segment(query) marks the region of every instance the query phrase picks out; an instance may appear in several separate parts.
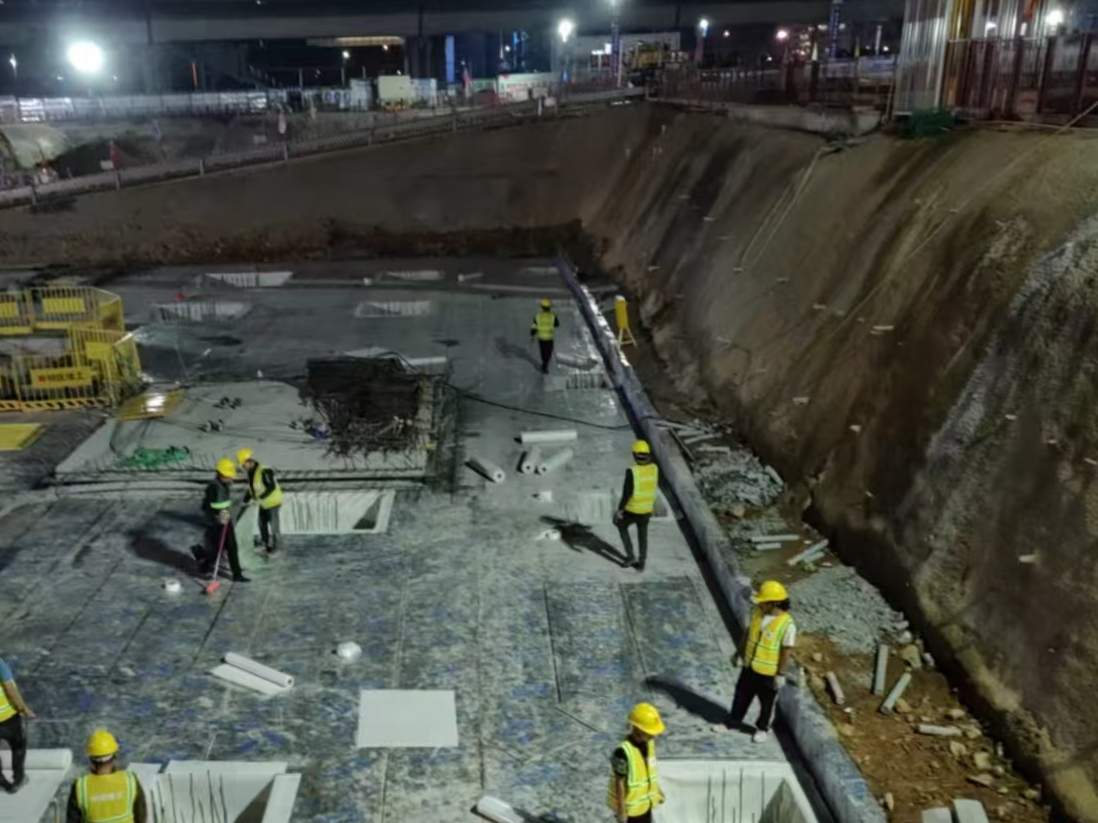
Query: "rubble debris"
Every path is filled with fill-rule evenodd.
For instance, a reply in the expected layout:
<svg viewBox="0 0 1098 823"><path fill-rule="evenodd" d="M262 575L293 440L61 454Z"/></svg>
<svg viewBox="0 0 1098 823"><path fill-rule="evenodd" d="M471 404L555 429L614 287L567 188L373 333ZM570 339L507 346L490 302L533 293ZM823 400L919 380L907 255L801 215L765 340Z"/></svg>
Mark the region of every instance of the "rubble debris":
<svg viewBox="0 0 1098 823"><path fill-rule="evenodd" d="M984 735L982 730L978 725L970 724L962 727L962 731L965 737L969 739L974 740L981 738Z"/></svg>
<svg viewBox="0 0 1098 823"><path fill-rule="evenodd" d="M872 694L877 695L882 695L885 689L887 678L888 659L890 652L890 647L885 644L878 645L872 689Z"/></svg>
<svg viewBox="0 0 1098 823"><path fill-rule="evenodd" d="M1018 562L1025 564L1031 564L1036 563L1038 557L1037 554L1026 554L1018 557Z"/></svg>
<svg viewBox="0 0 1098 823"><path fill-rule="evenodd" d="M946 716L950 719L956 721L962 720L967 716L967 712L963 709L959 708L952 708L946 712Z"/></svg>
<svg viewBox="0 0 1098 823"><path fill-rule="evenodd" d="M886 792L882 799L882 805L890 812L894 811L895 807L895 800L894 795L890 792Z"/></svg>
<svg viewBox="0 0 1098 823"><path fill-rule="evenodd" d="M753 536L748 539L755 543L770 543L774 542L778 543L791 542L799 539L799 535L791 534L778 534L774 535L765 535Z"/></svg>
<svg viewBox="0 0 1098 823"><path fill-rule="evenodd" d="M917 671L922 669L922 660L920 650L914 644L905 646L899 650L898 655L911 669Z"/></svg>
<svg viewBox="0 0 1098 823"><path fill-rule="evenodd" d="M825 675L825 681L829 687L829 691L836 705L841 706L845 705L845 696L838 680L834 672L828 671Z"/></svg>
<svg viewBox="0 0 1098 823"><path fill-rule="evenodd" d="M1030 788L1032 789L1027 789L1022 792L1022 796L1027 800L1034 802L1038 802L1041 798L1041 794L1039 790Z"/></svg>
<svg viewBox="0 0 1098 823"><path fill-rule="evenodd" d="M795 566L804 563L809 563L820 558L827 550L829 542L826 538L812 545L786 562L790 566Z"/></svg>
<svg viewBox="0 0 1098 823"><path fill-rule="evenodd" d="M803 406L808 405L810 401L810 397L806 396L798 396L793 398L793 404L797 406Z"/></svg>
<svg viewBox="0 0 1098 823"><path fill-rule="evenodd" d="M973 764L978 771L987 772L992 769L992 760L989 753L983 751L979 751L973 754Z"/></svg>
<svg viewBox="0 0 1098 823"><path fill-rule="evenodd" d="M754 544L753 547L755 551L764 551L779 550L783 548L783 544L779 543L762 543L760 544Z"/></svg>
<svg viewBox="0 0 1098 823"><path fill-rule="evenodd" d="M895 705L895 711L899 714L904 715L908 715L913 712L913 708L907 701L902 698L898 698Z"/></svg>
<svg viewBox="0 0 1098 823"><path fill-rule="evenodd" d="M788 587L793 602L799 628L807 633L826 635L842 653L874 655L882 637L892 634L892 627L904 617L889 606L879 591L857 574L856 570L842 565L821 570L813 576L795 582Z"/></svg>
<svg viewBox="0 0 1098 823"><path fill-rule="evenodd" d="M898 701L912 680L912 676L909 672L905 672L896 683L882 704L879 710L882 714L890 714L894 709Z"/></svg>
<svg viewBox="0 0 1098 823"><path fill-rule="evenodd" d="M994 779L991 774L982 773L980 774L967 776L966 779L971 783L988 788L994 787Z"/></svg>
<svg viewBox="0 0 1098 823"><path fill-rule="evenodd" d="M935 660L933 656L928 652L923 652L922 658L924 665L927 669L935 669Z"/></svg>
<svg viewBox="0 0 1098 823"><path fill-rule="evenodd" d="M951 737L960 736L962 733L960 729L954 726L942 726L927 724L919 724L916 730L920 734L937 737Z"/></svg>
<svg viewBox="0 0 1098 823"><path fill-rule="evenodd" d="M951 755L958 759L964 758L967 754L967 747L962 743L958 741L949 741L949 748Z"/></svg>
<svg viewBox="0 0 1098 823"><path fill-rule="evenodd" d="M784 489L784 484L776 473L771 473L755 456L745 449L738 449L725 453L712 452L699 449L698 459L693 468L699 487L711 506L719 510L727 510L739 504L763 509L771 505Z"/></svg>

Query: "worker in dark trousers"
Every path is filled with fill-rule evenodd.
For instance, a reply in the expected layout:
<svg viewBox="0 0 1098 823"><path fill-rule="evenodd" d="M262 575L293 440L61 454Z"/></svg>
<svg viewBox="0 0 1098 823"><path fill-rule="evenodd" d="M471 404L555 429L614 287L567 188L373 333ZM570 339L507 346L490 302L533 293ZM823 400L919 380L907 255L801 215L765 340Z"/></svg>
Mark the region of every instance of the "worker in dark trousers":
<svg viewBox="0 0 1098 823"><path fill-rule="evenodd" d="M531 337L536 337L539 345L542 364L542 372L547 374L554 349L555 330L560 326L559 319L552 310L551 301L544 298L541 302L541 309L535 316L530 332Z"/></svg>
<svg viewBox="0 0 1098 823"><path fill-rule="evenodd" d="M0 788L12 795L17 792L27 783L25 768L27 741L23 719L37 716L26 705L15 682L12 671L6 662L0 657L0 717L0 741L6 741L11 749L12 757L12 781L8 781L0 768Z"/></svg>
<svg viewBox="0 0 1098 823"><path fill-rule="evenodd" d="M657 771L654 738L666 730L656 708L647 702L635 705L629 716L630 731L628 736L614 752L611 759L612 771L608 789L607 803L615 815L617 823L652 823L654 807L665 802L665 796L660 788Z"/></svg>
<svg viewBox="0 0 1098 823"><path fill-rule="evenodd" d="M640 440L634 446L632 451L635 464L627 470L621 498L614 516L614 523L618 528L626 556L625 566L636 568L638 572L644 572L648 550L648 524L655 507L659 479L659 469L653 462L650 447L647 441ZM636 525L639 547L639 560L635 558L628 529L632 525Z"/></svg>
<svg viewBox="0 0 1098 823"><path fill-rule="evenodd" d="M259 506L258 516L261 540L268 554L273 554L278 550L281 541L280 518L280 509L283 497L283 493L274 471L255 460L253 449L245 448L238 451L237 462L243 469L247 478L247 491L245 497L245 503Z"/></svg>
<svg viewBox="0 0 1098 823"><path fill-rule="evenodd" d="M760 709L753 736L753 742L761 743L767 740L777 697L784 686L795 643L796 627L789 610L790 601L786 588L778 581L766 581L760 586L759 593L752 598L755 604L748 630L743 639L738 655L741 668L732 703L724 725L732 729L740 729L754 698L759 698Z"/></svg>
<svg viewBox="0 0 1098 823"><path fill-rule="evenodd" d="M217 462L215 478L207 484L202 506L205 523L205 542L204 551L200 557L196 551L200 574L207 575L212 573L216 563L218 553L223 541L223 549L228 555L233 582L250 582L244 575L240 565L238 549L231 511L232 504L231 487L236 474L236 467L232 460L226 458Z"/></svg>
<svg viewBox="0 0 1098 823"><path fill-rule="evenodd" d="M87 742L86 751L90 761L90 773L77 779L71 790L67 808L66 823L149 823L148 805L143 789L133 773L127 770L118 768L117 761L119 746L114 736L108 730L100 729L93 732Z"/></svg>

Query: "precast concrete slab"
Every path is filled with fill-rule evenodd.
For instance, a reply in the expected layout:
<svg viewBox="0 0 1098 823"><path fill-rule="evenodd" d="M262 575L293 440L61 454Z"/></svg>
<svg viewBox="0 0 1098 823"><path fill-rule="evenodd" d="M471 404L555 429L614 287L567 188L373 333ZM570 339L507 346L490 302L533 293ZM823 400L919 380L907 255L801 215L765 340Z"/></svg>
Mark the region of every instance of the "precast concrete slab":
<svg viewBox="0 0 1098 823"><path fill-rule="evenodd" d="M396 491L385 532L284 536L284 550L267 560L240 540L247 585L224 581L218 595L205 597L188 549L201 540L200 489L117 501L81 497L14 510L0 519L0 624L6 657L39 721L31 724L32 747L77 748L96 725L115 731L128 760L284 761L302 777L292 819L320 823L358 823L363 820L466 821L478 798L488 793L541 816L578 823L604 818L610 754L626 732L625 715L640 700L656 704L669 730L658 742L661 759L782 761L777 740L754 745L745 734L714 731L734 691L733 644L675 519L652 522L647 570L626 569L620 536L604 509L583 524L573 516L585 492L620 490L635 436L611 389L549 390L528 337L536 300L448 290L418 291L438 309L427 316L377 321L353 318L353 289L290 286L248 293L257 306L231 333L242 341L216 368L302 371L305 357L375 346L419 357L446 355L453 366L448 379L457 394L456 437L447 482ZM372 690L452 691L459 739L454 748L357 749L359 693ZM574 458L546 475L518 475L521 431L575 428ZM222 683L207 673L232 651L293 676L294 689L271 698ZM558 351L584 362L596 357L591 339L571 304L560 304ZM218 333L187 327L180 349L189 371L208 374L194 335ZM508 469L505 483L490 483L463 465L474 454ZM344 661L335 649L347 640L362 646L361 658ZM232 431L250 447L262 431ZM164 588L165 576L184 583L178 595ZM561 539L538 539L548 529Z"/></svg>

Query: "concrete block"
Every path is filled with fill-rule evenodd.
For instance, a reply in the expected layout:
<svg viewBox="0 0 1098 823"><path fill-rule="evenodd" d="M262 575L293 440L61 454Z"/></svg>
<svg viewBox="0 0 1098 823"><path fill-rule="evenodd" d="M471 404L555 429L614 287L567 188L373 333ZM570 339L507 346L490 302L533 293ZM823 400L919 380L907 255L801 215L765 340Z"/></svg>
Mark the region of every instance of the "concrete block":
<svg viewBox="0 0 1098 823"><path fill-rule="evenodd" d="M956 823L989 823L987 814L983 806L979 801L967 799L955 799L953 802L953 809Z"/></svg>
<svg viewBox="0 0 1098 823"><path fill-rule="evenodd" d="M921 823L953 823L950 810L946 808L940 807L922 811Z"/></svg>

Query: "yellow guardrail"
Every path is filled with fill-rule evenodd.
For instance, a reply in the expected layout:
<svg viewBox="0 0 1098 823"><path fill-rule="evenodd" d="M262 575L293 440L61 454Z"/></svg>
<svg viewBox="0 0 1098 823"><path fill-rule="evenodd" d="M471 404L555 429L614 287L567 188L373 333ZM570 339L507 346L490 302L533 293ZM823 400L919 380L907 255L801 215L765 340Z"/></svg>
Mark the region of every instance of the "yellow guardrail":
<svg viewBox="0 0 1098 823"><path fill-rule="evenodd" d="M76 286L53 286L0 294L0 335L29 335L41 330L67 331L68 349L60 354L14 354L0 364L0 411L36 411L116 405L142 388L140 361L133 336L125 332L121 300L117 296L96 288Z"/></svg>

